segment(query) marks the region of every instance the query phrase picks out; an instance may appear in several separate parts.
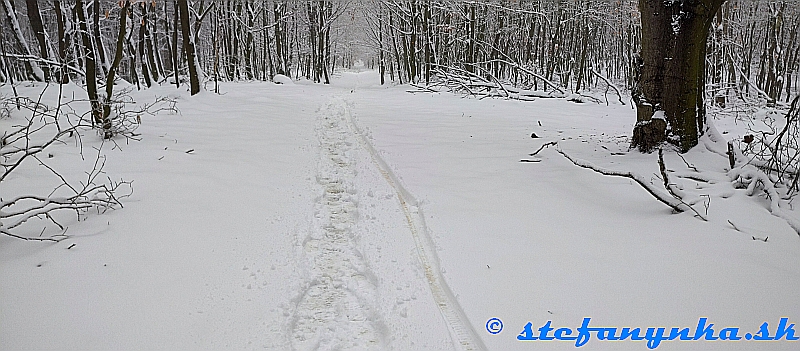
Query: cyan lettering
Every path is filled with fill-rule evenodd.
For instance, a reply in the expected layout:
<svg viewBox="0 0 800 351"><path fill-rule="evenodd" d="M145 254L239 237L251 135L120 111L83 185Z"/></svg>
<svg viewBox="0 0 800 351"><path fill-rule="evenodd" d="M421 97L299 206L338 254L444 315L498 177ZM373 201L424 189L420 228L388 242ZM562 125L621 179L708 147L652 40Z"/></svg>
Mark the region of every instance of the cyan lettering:
<svg viewBox="0 0 800 351"><path fill-rule="evenodd" d="M714 330L713 328L714 324L712 323L706 326L707 318L704 317L699 319L698 324L695 330L695 334L692 340L698 340L704 337L705 340L715 340L719 339L714 335Z"/></svg>
<svg viewBox="0 0 800 351"><path fill-rule="evenodd" d="M619 340L619 337L616 336L617 328L599 328L597 335L597 338L601 340L608 340L612 341Z"/></svg>
<svg viewBox="0 0 800 351"><path fill-rule="evenodd" d="M540 334L539 335L539 340L553 340L554 338L555 337L548 336L548 333L554 329L549 326L551 325L551 321L547 321L543 326L538 329Z"/></svg>
<svg viewBox="0 0 800 351"><path fill-rule="evenodd" d="M781 340L785 335L786 341L792 341L800 339L800 337L795 336L795 329L794 331L795 324L793 323L787 326L788 322L788 318L784 318L786 317L780 319L779 325L774 336L774 340Z"/></svg>
<svg viewBox="0 0 800 351"><path fill-rule="evenodd" d="M743 338L739 336L738 337L739 328L735 327L730 327L720 330L719 337L720 340L740 340Z"/></svg>
<svg viewBox="0 0 800 351"><path fill-rule="evenodd" d="M555 331L554 336L557 340L576 340L578 336L568 336L572 334L572 328L568 328L564 327L566 328L560 328ZM567 336L566 336L564 335L565 331Z"/></svg>
<svg viewBox="0 0 800 351"><path fill-rule="evenodd" d="M768 322L764 322L760 327L759 332L753 336L752 340L765 341L773 340L773 339L769 334L768 326Z"/></svg>
<svg viewBox="0 0 800 351"><path fill-rule="evenodd" d="M591 318L586 316L583 320L581 327L577 328L578 334L576 340L575 347L580 347L584 345L592 338L590 333L594 328L588 328Z"/></svg>
<svg viewBox="0 0 800 351"><path fill-rule="evenodd" d="M619 340L625 340L629 338L631 339L629 340L642 340L645 338L644 337L640 335L641 331L640 328L636 328L632 329L628 327L624 327L626 328L622 328L620 338Z"/></svg>
<svg viewBox="0 0 800 351"><path fill-rule="evenodd" d="M528 322L525 326L523 330L517 337L518 340L523 341L527 341L536 340L536 337L533 336L532 323Z"/></svg>
<svg viewBox="0 0 800 351"><path fill-rule="evenodd" d="M645 339L648 339L647 346L650 349L654 349L658 347L663 340L667 340L667 337L664 336L665 330L666 328L661 327L659 328L648 328L646 332Z"/></svg>
<svg viewBox="0 0 800 351"><path fill-rule="evenodd" d="M693 340L693 338L689 336L689 328L685 328L681 329L673 327L671 330L668 340L674 340L680 336L680 340Z"/></svg>

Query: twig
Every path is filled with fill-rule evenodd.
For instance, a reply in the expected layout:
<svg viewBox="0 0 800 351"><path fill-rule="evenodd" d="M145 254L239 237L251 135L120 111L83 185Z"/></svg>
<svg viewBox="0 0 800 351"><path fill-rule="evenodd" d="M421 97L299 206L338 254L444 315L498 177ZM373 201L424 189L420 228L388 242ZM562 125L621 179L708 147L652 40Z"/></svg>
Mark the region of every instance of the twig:
<svg viewBox="0 0 800 351"><path fill-rule="evenodd" d="M678 152L675 153L683 160L683 161L687 167L695 171L695 172L699 172L699 170L694 166L688 163L684 157Z"/></svg>
<svg viewBox="0 0 800 351"><path fill-rule="evenodd" d="M557 145L557 141L549 141L551 142L544 143L544 144L540 146L540 148L533 153L529 154L529 156L534 156L536 155L545 148L551 146L555 146Z"/></svg>
<svg viewBox="0 0 800 351"><path fill-rule="evenodd" d="M727 221L733 228L734 229L737 231L742 232L731 220L727 220Z"/></svg>
<svg viewBox="0 0 800 351"><path fill-rule="evenodd" d="M683 201L665 194L660 190L656 188L643 177L637 173L617 171L599 167L587 161L572 157L556 147L556 151L566 158L575 165L580 167L589 169L597 173L610 176L617 176L627 178L633 180L645 189L649 193L659 201L670 207L677 212L684 212L688 210L694 212L698 218L707 221L707 219Z"/></svg>
<svg viewBox="0 0 800 351"><path fill-rule="evenodd" d="M611 83L609 79L599 73L593 68L591 68L590 71L591 72L601 79L610 87L615 91L618 96L619 102L623 105L625 105L624 101L622 100L622 96L619 89L612 83Z"/></svg>

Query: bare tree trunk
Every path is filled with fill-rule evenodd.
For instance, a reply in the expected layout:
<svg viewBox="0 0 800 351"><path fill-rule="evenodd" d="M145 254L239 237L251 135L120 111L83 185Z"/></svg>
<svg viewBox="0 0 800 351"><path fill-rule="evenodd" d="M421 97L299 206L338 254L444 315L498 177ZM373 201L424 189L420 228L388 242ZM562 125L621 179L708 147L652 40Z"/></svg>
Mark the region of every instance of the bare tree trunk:
<svg viewBox="0 0 800 351"><path fill-rule="evenodd" d="M273 4L273 11L275 22L273 29L275 41L276 59L277 62L276 73L289 76L292 74L288 71L286 60L285 50L285 39L286 35L284 32L286 27L282 26L283 18L283 13L282 9L285 9L286 3L280 4L276 3Z"/></svg>
<svg viewBox="0 0 800 351"><path fill-rule="evenodd" d="M151 11L146 14L143 14L143 19L145 31L145 54L147 58L150 69L150 73L155 84L159 79L159 71L156 56L156 51L154 48L154 36L152 31L151 33L151 27L156 31L155 23L151 26L150 22L150 17L153 17L154 11L156 10L154 2L150 4Z"/></svg>
<svg viewBox="0 0 800 351"><path fill-rule="evenodd" d="M163 10L164 18L164 37L166 40L167 45L166 45L169 57L169 61L165 62L165 67L163 71L164 75L168 76L166 69L168 68L173 69L174 54L173 51L173 42L171 36L171 34L169 14L167 10L167 6L168 2L164 2L164 12Z"/></svg>
<svg viewBox="0 0 800 351"><path fill-rule="evenodd" d="M124 0L122 6L120 13L119 31L117 36L116 49L112 64L107 75L106 88L106 100L103 105L103 126L106 133L110 133L111 125L110 112L111 114L111 100L113 96L113 89L115 80L115 76L123 55L127 17L130 6L130 1Z"/></svg>
<svg viewBox="0 0 800 351"><path fill-rule="evenodd" d="M219 19L219 9L215 9L214 14L212 25L213 25L213 49L214 61L213 65L214 75L214 81L215 85L214 90L215 93L219 94L219 86L218 82L219 76L219 47L218 41Z"/></svg>
<svg viewBox="0 0 800 351"><path fill-rule="evenodd" d="M70 41L67 29L66 17L61 6L61 0L54 0L54 7L57 24L58 40L58 53L59 63L62 65L57 78L60 83L65 84L69 83L69 76L66 72L65 67L67 63L67 46Z"/></svg>
<svg viewBox="0 0 800 351"><path fill-rule="evenodd" d="M97 55L98 54L100 66L102 67L103 76L104 78L108 71L108 63L106 59L105 48L102 42L100 32L100 22L99 18L100 10L100 0L94 0L92 7L93 7L93 30L94 42Z"/></svg>
<svg viewBox="0 0 800 351"><path fill-rule="evenodd" d="M272 56L270 47L272 46L268 30L264 30L262 33L263 49L264 61L265 65L264 70L264 80L271 80L274 76L274 60ZM268 24L269 14L268 7L265 3L262 7L262 26L266 27Z"/></svg>
<svg viewBox="0 0 800 351"><path fill-rule="evenodd" d="M379 9L377 13L378 15L378 32L379 66L380 73L381 85L385 85L385 64L384 60L383 37L383 25L381 15L381 10Z"/></svg>
<svg viewBox="0 0 800 351"><path fill-rule="evenodd" d="M180 88L179 71L179 63L182 56L178 49L178 37L179 15L178 1L174 1L173 6L174 16L172 38L172 51L173 55L172 59L173 65L173 72L175 83L177 88Z"/></svg>
<svg viewBox="0 0 800 351"><path fill-rule="evenodd" d="M704 108L702 97L704 84L705 52L707 33L714 16L724 0L689 0L670 2L659 0L639 0L639 5L642 16L642 63L638 86L633 95L637 105L637 120L632 143L642 151L648 152L665 140L677 145L685 152L697 144L704 124L698 117L698 110ZM654 115L662 116L659 110L663 112L663 117L653 119Z"/></svg>
<svg viewBox="0 0 800 351"><path fill-rule="evenodd" d="M22 52L24 55L33 56L23 34L18 20L12 4L9 0L2 0L0 3L5 11L13 33L13 37L17 46ZM28 79L32 79L38 81L44 81L44 73L35 61L25 60L24 63Z"/></svg>
<svg viewBox="0 0 800 351"><path fill-rule="evenodd" d="M29 21L32 29L38 42L40 51L40 57L44 59L49 59L46 38L46 33L42 21L37 0L26 0ZM49 81L50 74L48 66L46 65L42 67L42 68L45 81Z"/></svg>
<svg viewBox="0 0 800 351"><path fill-rule="evenodd" d="M137 55L141 65L141 69L143 77L148 88L152 86L152 83L150 73L150 68L146 58L145 46L146 26L147 21L146 20L147 12L145 3L138 3L141 10L140 22L139 23L138 40L137 47L138 45Z"/></svg>
<svg viewBox="0 0 800 351"><path fill-rule="evenodd" d="M320 28L322 32L320 36L320 67L325 78L324 84L330 84L328 69L330 58L330 25L326 22L332 19L332 3L321 1L320 4Z"/></svg>
<svg viewBox="0 0 800 351"><path fill-rule="evenodd" d="M91 107L92 120L95 125L103 125L103 112L98 99L96 78L97 80L96 69L95 51L90 37L84 9L84 5L82 0L76 0L76 11L84 48L85 52L86 85Z"/></svg>
<svg viewBox="0 0 800 351"><path fill-rule="evenodd" d="M132 30L128 34L125 39L125 43L128 49L129 55L129 64L130 62L129 74L130 80L136 84L138 90L142 89L138 75L138 72L136 67L137 57L136 49L132 43L133 34L135 31L135 25L133 25L134 19L134 9L131 8L128 12L128 14L132 23Z"/></svg>
<svg viewBox="0 0 800 351"><path fill-rule="evenodd" d="M189 10L187 0L178 0L179 9L180 13L181 27L183 34L183 40L184 50L187 58L187 62L190 79L190 90L192 96L200 92L200 71L196 61L196 56L195 47L192 34L190 31Z"/></svg>

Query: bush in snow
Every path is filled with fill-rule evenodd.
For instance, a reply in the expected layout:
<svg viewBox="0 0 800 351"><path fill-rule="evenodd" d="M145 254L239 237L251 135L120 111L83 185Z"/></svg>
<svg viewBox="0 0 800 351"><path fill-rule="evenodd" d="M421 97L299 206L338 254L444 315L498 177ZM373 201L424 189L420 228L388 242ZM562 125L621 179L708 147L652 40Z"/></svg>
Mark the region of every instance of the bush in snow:
<svg viewBox="0 0 800 351"><path fill-rule="evenodd" d="M774 183L779 187L785 188L785 197L791 197L800 192L800 107L798 103L800 96L794 99L785 115L776 110L766 111L760 111L756 116L758 127L751 126L750 130L752 134L745 136L743 140L744 146L742 150L743 156L748 158L748 163L756 166L768 176L770 181Z"/></svg>

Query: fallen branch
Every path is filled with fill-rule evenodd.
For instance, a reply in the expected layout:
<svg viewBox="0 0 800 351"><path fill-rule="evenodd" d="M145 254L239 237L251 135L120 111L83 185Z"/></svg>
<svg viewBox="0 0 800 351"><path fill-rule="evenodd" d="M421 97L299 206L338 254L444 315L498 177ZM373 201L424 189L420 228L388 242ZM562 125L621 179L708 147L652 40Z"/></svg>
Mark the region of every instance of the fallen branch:
<svg viewBox="0 0 800 351"><path fill-rule="evenodd" d="M683 201L684 194L679 194L681 191L675 187L675 185L669 181L669 177L666 171L665 163L663 157L663 149L659 148L658 157L659 168L663 179L664 186L667 190L671 196L681 201Z"/></svg>
<svg viewBox="0 0 800 351"><path fill-rule="evenodd" d="M0 136L0 191L0 220L0 234L27 241L48 241L57 242L67 238L66 227L56 220L55 212L74 212L79 221L90 210L101 212L122 206L120 199L129 196L132 192L131 181L113 181L103 174L105 159L98 146L93 166L81 181L72 180L45 162L53 155L46 152L55 144L66 144L71 138L80 148L78 154L83 158L82 132L92 130L93 126L69 105L77 99L63 103L59 100L58 107L50 107L40 102L45 88L37 101L27 98L14 99L19 106L32 113L20 124L14 125ZM60 184L46 194L20 194L16 192L8 193L12 188L7 182L10 174L29 161L37 161L39 165L60 180ZM120 122L120 134L130 138L134 136L131 125L141 122L137 114L160 108L174 111L174 103L166 99L157 99L155 103L146 105L142 110L128 111L121 109L125 102L118 102L118 114L116 120ZM41 237L50 223L61 229L61 233L51 236ZM38 237L30 228L40 222L44 222ZM0 109L8 110L11 99L0 100Z"/></svg>
<svg viewBox="0 0 800 351"><path fill-rule="evenodd" d="M619 89L612 83L611 83L609 79L599 73L593 68L589 70L591 72L606 83L608 87L610 87L615 91L618 96L619 102L623 105L625 105L624 100L623 102L622 97Z"/></svg>
<svg viewBox="0 0 800 351"><path fill-rule="evenodd" d="M597 166L587 161L574 158L556 147L556 151L566 158L575 165L584 168L589 169L597 173L609 176L615 176L627 178L633 180L646 190L650 194L660 202L670 207L677 212L693 211L701 220L707 220L690 206L682 201L666 194L649 183L647 179L636 173L611 170Z"/></svg>
<svg viewBox="0 0 800 351"><path fill-rule="evenodd" d="M59 227L63 232L67 228L53 218L53 213L65 210L74 212L79 220L88 210L95 209L99 212L122 207L120 199L129 196L132 192L131 182L127 181L114 182L110 179L102 183L97 179L103 172L105 159L98 148L98 154L91 171L86 173L86 179L75 186L64 178L61 174L37 157L32 156L45 168L51 172L63 182L58 186L47 196L31 195L22 195L6 200L0 200L0 233L16 238L26 240L58 242L68 237L64 233L44 238L26 236L12 232L32 219L46 220ZM63 188L67 188L70 194L66 196L53 196L55 192ZM131 190L127 194L119 195L122 185L127 187Z"/></svg>
<svg viewBox="0 0 800 351"><path fill-rule="evenodd" d="M552 141L542 144L539 149L528 155L530 156L534 156L536 155L545 148L551 146L556 146L557 144L557 142L555 141Z"/></svg>

